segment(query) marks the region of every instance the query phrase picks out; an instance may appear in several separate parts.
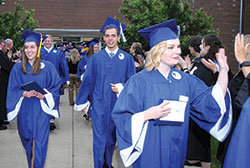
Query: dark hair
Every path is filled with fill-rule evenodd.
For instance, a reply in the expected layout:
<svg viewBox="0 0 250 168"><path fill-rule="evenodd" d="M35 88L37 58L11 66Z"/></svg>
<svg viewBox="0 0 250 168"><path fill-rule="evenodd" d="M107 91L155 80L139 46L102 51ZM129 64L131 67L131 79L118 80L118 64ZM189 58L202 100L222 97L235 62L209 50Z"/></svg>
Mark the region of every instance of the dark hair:
<svg viewBox="0 0 250 168"><path fill-rule="evenodd" d="M117 28L113 27L110 27L106 26L104 30L104 35L105 35L107 30L111 29L115 29L117 33L117 36L119 36L119 32Z"/></svg>
<svg viewBox="0 0 250 168"><path fill-rule="evenodd" d="M221 42L220 38L213 34L209 34L211 35L206 35L203 37L203 41L206 47L207 46L209 45L210 47L208 52L204 57L207 59L214 59L216 58L215 55L219 50L220 48L224 48L223 44L222 46L222 40Z"/></svg>
<svg viewBox="0 0 250 168"><path fill-rule="evenodd" d="M189 46L193 47L193 48L195 51L196 52L200 53L200 48L202 37L200 36L192 36L188 42Z"/></svg>

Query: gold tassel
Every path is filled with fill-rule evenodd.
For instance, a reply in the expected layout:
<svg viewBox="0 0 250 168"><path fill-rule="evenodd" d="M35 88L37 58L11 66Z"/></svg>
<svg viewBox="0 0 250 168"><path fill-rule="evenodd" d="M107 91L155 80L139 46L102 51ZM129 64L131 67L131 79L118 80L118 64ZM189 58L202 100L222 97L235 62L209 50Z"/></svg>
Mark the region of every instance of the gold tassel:
<svg viewBox="0 0 250 168"><path fill-rule="evenodd" d="M40 44L38 50L38 51L37 57L39 58L40 56L40 52L42 44L43 38L42 39L42 34L41 32Z"/></svg>

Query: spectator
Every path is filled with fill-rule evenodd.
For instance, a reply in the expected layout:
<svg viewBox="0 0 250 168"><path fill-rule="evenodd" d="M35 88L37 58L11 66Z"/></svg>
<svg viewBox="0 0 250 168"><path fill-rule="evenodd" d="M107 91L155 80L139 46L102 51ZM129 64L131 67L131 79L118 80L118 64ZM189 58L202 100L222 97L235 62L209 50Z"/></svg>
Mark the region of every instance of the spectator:
<svg viewBox="0 0 250 168"><path fill-rule="evenodd" d="M4 120L7 120L6 103L6 98L8 82L9 74L14 63L7 57L6 52L3 51L3 49L6 45L4 40L3 37L0 36L0 80L1 78L0 87L1 88L0 95L0 130L6 130L7 128L7 126L4 126L10 123Z"/></svg>
<svg viewBox="0 0 250 168"><path fill-rule="evenodd" d="M69 102L70 106L73 106L74 104L74 90L75 92L75 96L77 96L80 86L81 82L79 78L78 78L76 74L77 74L77 68L80 61L80 56L78 51L75 47L74 49L70 50L70 57L68 61L69 73L70 79L70 83L68 91L69 91Z"/></svg>
<svg viewBox="0 0 250 168"><path fill-rule="evenodd" d="M136 72L140 72L143 69L144 65L144 58L143 54L142 47L141 43L137 42L135 42L131 45L130 49L130 53L133 57L135 62Z"/></svg>

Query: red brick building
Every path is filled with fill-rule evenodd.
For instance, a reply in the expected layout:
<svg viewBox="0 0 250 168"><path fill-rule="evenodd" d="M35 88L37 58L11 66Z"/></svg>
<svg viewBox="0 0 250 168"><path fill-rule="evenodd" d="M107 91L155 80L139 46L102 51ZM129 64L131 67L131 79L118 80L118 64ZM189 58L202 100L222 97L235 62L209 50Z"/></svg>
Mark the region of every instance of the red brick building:
<svg viewBox="0 0 250 168"><path fill-rule="evenodd" d="M125 19L119 14L118 10L122 5L122 0L46 0L24 0L24 6L25 10L35 9L35 13L34 17L39 23L39 28L35 30L46 34L49 33L56 37L56 41L66 41L70 40L75 41L82 41L87 39L85 38L101 37L99 30L108 16L114 17L115 16L122 20ZM192 9L195 10L200 8L204 8L205 12L214 17L213 24L215 29L220 32L220 36L227 49L227 54L229 57L229 63L233 71L237 71L237 64L235 61L233 53L234 38L237 33L241 32L245 34L250 33L250 4L248 0L211 0L207 1L201 0L188 0ZM13 11L14 9L14 2L17 0L5 0L5 4L0 6L0 12Z"/></svg>

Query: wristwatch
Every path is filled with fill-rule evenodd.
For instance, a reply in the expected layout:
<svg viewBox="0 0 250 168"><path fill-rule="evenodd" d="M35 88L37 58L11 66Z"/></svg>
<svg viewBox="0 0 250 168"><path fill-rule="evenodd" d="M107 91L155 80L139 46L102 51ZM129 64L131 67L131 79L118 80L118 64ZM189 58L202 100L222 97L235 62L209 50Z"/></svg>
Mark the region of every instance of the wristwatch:
<svg viewBox="0 0 250 168"><path fill-rule="evenodd" d="M250 61L245 61L240 64L240 68L242 68L244 66L250 66Z"/></svg>

